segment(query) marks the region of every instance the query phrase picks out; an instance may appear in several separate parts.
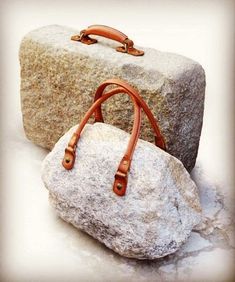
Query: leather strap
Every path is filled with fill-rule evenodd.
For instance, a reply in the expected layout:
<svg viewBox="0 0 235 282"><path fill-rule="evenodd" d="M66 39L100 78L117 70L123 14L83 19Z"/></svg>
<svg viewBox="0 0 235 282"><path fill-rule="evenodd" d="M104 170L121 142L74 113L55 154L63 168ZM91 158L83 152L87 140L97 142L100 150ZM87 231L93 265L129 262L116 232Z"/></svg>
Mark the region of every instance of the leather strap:
<svg viewBox="0 0 235 282"><path fill-rule="evenodd" d="M125 92L133 95L137 100L140 106L142 107L146 114L151 124L155 134L155 145L159 147L164 150L166 150L166 145L163 137L157 124L156 120L148 106L137 91L127 83L119 79L109 79L102 83L98 88L95 94L94 102L100 98L103 94L106 87L110 85L116 85L120 86L125 89ZM95 114L95 122L104 122L103 115L102 117L101 105L96 109Z"/></svg>
<svg viewBox="0 0 235 282"><path fill-rule="evenodd" d="M144 55L144 51L140 50L138 50L132 46L134 46L134 45L133 41L128 38L125 34L115 29L108 26L102 25L91 25L86 29L82 30L79 35L75 35L71 37L71 40L78 41L88 45L92 44L97 43L97 40L93 38L89 37L89 35L96 35L104 37L110 39L114 40L123 44L123 46L116 47L116 51L124 53L127 53L136 56L140 56Z"/></svg>
<svg viewBox="0 0 235 282"><path fill-rule="evenodd" d="M62 163L63 166L68 170L72 169L74 165L76 154L75 156L77 142L79 141L82 131L91 116L95 111L97 107L98 107L105 101L113 95L126 93L131 97L134 104L134 122L132 131L130 139L128 145L127 149L118 167L117 171L115 175L115 180L113 186L113 190L117 195L122 196L126 193L127 182L128 172L130 168L132 158L136 144L138 140L140 130L141 120L141 109L133 95L125 92L125 89L121 88L116 88L98 99L89 109L86 113L84 117L72 137L66 149L65 150L65 154Z"/></svg>

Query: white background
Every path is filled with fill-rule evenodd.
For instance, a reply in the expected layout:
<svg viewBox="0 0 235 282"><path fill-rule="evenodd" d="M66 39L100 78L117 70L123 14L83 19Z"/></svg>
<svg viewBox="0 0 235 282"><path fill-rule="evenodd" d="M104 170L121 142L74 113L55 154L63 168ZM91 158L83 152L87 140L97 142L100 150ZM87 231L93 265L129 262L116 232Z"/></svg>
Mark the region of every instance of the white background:
<svg viewBox="0 0 235 282"><path fill-rule="evenodd" d="M40 163L48 152L30 143L24 136L20 107L20 70L18 56L19 45L22 38L29 31L44 25L53 24L67 25L81 30L91 24L106 24L121 30L132 38L137 45L155 48L162 51L169 51L187 56L199 62L205 69L207 81L204 121L197 163L223 192L233 195L234 183L234 92L234 1L228 1L136 1L1 1L1 207L2 213L1 224L1 262L4 275L12 281L48 281L56 277L58 281L73 281L74 277L80 281L107 281L126 281L124 280L143 281L148 275L144 267L140 268L134 264L129 264L84 234L64 223L56 217L47 200L47 193L40 178Z"/></svg>

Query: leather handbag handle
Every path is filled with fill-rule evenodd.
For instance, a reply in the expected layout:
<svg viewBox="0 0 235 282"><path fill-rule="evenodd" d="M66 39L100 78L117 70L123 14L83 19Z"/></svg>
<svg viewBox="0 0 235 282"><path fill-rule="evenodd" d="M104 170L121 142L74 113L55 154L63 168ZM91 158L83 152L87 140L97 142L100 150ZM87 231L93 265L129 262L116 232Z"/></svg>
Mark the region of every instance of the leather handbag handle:
<svg viewBox="0 0 235 282"><path fill-rule="evenodd" d="M121 196L125 195L127 184L128 171L129 171L131 164L132 158L136 144L137 143L140 131L141 108L143 108L154 128L156 135L156 139L161 148L165 149L165 145L164 140L160 133L155 120L150 110L147 105L136 90L126 83L119 80L112 79L114 80L108 80L102 84L98 88L96 94L95 100L93 104L87 112L78 127L76 131L73 135L65 150L65 154L62 163L63 166L68 170L72 169L74 165L75 159L76 146L79 139L82 131L92 114L96 113L96 121L103 120L101 110L101 104L109 98L114 95L124 93L130 96L134 104L134 123L131 135L126 152L119 165L117 171L115 175L115 179L113 187L113 191L118 195ZM102 96L104 89L111 84L115 84L119 85L119 86L106 93ZM100 115L98 114L100 109Z"/></svg>
<svg viewBox="0 0 235 282"><path fill-rule="evenodd" d="M97 40L90 37L88 36L91 35L96 35L108 38L114 40L123 44L123 46L116 47L116 51L124 53L127 53L136 56L140 56L144 55L144 51L140 50L137 49L133 47L134 45L133 41L128 38L125 34L115 29L108 26L102 25L91 25L86 29L82 30L79 35L75 35L71 37L71 40L78 41L88 45L92 44L97 43Z"/></svg>
<svg viewBox="0 0 235 282"><path fill-rule="evenodd" d="M112 96L118 94L126 93L131 97L134 104L134 122L132 131L131 135L126 152L119 164L117 171L115 175L115 180L113 186L113 190L117 195L121 196L125 195L127 183L128 172L130 168L132 157L139 136L141 121L141 109L136 100L133 94L127 92L122 88L116 88L107 93L101 97L95 102L93 104L86 113L78 127L76 131L73 135L65 150L65 154L62 163L65 169L69 170L73 168L75 160L75 155L77 143L79 141L81 133L84 127L93 113L94 113L97 107L98 107L105 101Z"/></svg>
<svg viewBox="0 0 235 282"><path fill-rule="evenodd" d="M132 94L137 100L140 106L142 107L146 114L151 124L155 134L155 145L159 147L164 150L166 150L166 145L163 137L157 124L156 120L148 106L137 91L127 83L119 79L109 79L102 83L98 88L95 94L94 102L100 98L103 94L106 87L110 85L116 85L120 86L125 89L125 91ZM103 115L102 117L101 105L96 109L95 114L95 122L104 122Z"/></svg>

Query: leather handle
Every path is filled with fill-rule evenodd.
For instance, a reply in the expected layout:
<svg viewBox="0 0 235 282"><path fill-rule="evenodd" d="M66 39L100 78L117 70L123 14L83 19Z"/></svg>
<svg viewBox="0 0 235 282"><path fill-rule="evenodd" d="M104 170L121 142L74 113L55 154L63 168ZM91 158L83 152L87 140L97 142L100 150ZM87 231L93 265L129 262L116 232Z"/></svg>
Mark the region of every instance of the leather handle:
<svg viewBox="0 0 235 282"><path fill-rule="evenodd" d="M148 106L137 91L127 83L119 79L109 79L102 83L98 88L95 94L94 102L100 98L103 94L106 87L110 85L117 85L125 89L125 91L134 96L138 102L145 112L151 124L155 134L155 145L159 147L164 150L166 150L166 145L163 137L157 124L156 120ZM101 105L96 109L95 114L95 122L104 122L103 115L102 117Z"/></svg>
<svg viewBox="0 0 235 282"><path fill-rule="evenodd" d="M91 35L96 35L100 36L120 42L123 46L116 47L116 51L124 53L127 53L136 56L140 56L144 55L144 51L140 50L137 49L133 47L134 45L133 41L128 38L125 34L111 27L103 25L91 25L86 29L82 30L79 35L75 35L71 37L71 40L78 41L88 45L92 44L97 43L97 40L90 37L88 36Z"/></svg>
<svg viewBox="0 0 235 282"><path fill-rule="evenodd" d="M117 171L115 175L115 180L113 186L113 190L117 195L121 196L125 195L127 185L128 177L128 172L130 168L133 154L139 135L140 131L141 117L141 108L143 108L151 123L154 129L156 136L156 145L164 149L166 148L164 140L161 134L154 117L151 112L147 105L141 97L137 91L128 84L120 80L116 79L112 79L106 81L99 86L96 92L95 97L95 101L86 113L84 117L78 127L76 131L69 142L67 147L65 150L65 154L62 163L63 166L68 170L72 169L74 165L76 154L76 147L80 137L82 131L92 114L95 114L95 121L99 121L103 122L103 119L101 111L101 104L112 96L118 94L126 94L130 96L134 104L134 122L132 131L130 139L128 144L127 149L118 167ZM119 86L102 95L104 90L107 86L113 84L117 85Z"/></svg>
<svg viewBox="0 0 235 282"><path fill-rule="evenodd" d="M124 94L122 93L128 94L131 98L134 104L134 122L130 140L129 140L127 149L118 167L117 171L115 175L115 180L113 186L113 190L117 195L121 196L125 195L127 185L128 177L128 172L130 168L131 162L135 147L139 137L141 121L141 109L135 97L132 93L127 93L124 88L116 88L107 93L103 96L96 100L86 113L84 117L78 127L76 131L73 135L66 149L65 150L65 154L63 159L62 164L65 168L65 169L69 170L73 168L75 160L75 155L77 143L79 141L81 133L84 127L93 113L94 113L97 107L98 107L105 101L112 96L118 94Z"/></svg>

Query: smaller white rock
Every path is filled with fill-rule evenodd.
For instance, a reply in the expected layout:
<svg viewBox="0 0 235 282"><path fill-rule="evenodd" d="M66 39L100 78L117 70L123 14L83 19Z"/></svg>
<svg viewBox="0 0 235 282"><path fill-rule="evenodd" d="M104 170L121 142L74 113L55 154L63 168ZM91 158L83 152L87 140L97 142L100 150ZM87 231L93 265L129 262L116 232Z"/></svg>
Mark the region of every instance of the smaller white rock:
<svg viewBox="0 0 235 282"><path fill-rule="evenodd" d="M125 152L130 135L123 131L113 126L97 122L93 125L87 125L84 130L77 146L75 166L72 170L65 170L61 163L64 155L64 150L76 128L74 127L61 138L45 159L43 163L42 178L50 193L50 200L61 218L86 232L103 243L108 247L123 256L141 259L155 259L175 252L187 240L193 227L201 221L201 210L196 186L181 162L172 156L148 142L139 139L137 144L128 178L128 185L125 197L120 197L113 193L112 189L115 173L119 163Z"/></svg>

